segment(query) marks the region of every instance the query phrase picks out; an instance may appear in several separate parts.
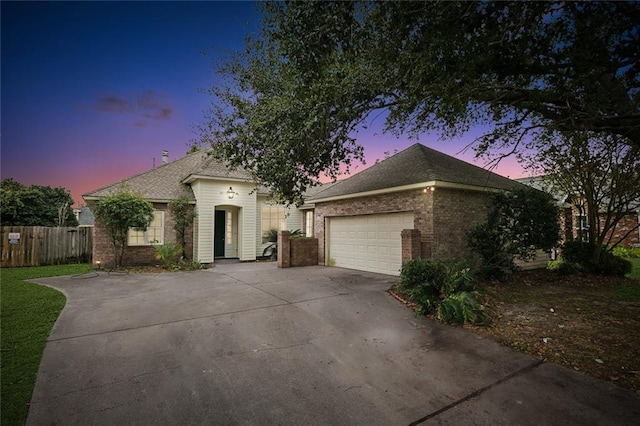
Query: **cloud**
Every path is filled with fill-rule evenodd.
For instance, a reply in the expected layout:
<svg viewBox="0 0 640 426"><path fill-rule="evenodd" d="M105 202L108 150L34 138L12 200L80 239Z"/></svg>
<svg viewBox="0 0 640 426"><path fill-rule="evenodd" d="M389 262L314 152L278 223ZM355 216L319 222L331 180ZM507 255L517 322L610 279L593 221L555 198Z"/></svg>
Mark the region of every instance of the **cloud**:
<svg viewBox="0 0 640 426"><path fill-rule="evenodd" d="M117 95L113 94L108 94L99 98L97 103L97 107L98 111L106 112L125 113L130 113L134 112L134 108L129 101Z"/></svg>
<svg viewBox="0 0 640 426"><path fill-rule="evenodd" d="M96 105L96 109L101 112L125 114L131 114L134 118L134 127L146 127L150 121L165 121L172 118L173 108L166 96L160 95L154 90L148 90L129 97L125 97L118 95L112 93L98 96Z"/></svg>

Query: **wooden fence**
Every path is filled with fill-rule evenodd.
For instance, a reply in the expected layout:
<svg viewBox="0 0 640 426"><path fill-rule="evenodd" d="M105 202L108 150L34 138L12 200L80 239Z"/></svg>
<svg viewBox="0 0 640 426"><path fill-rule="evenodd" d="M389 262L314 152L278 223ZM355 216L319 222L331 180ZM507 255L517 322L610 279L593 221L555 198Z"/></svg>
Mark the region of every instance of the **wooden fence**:
<svg viewBox="0 0 640 426"><path fill-rule="evenodd" d="M92 257L93 233L93 227L37 227L7 226L0 228L2 236L0 243L1 247L1 267L11 267L34 266L80 262L90 262Z"/></svg>

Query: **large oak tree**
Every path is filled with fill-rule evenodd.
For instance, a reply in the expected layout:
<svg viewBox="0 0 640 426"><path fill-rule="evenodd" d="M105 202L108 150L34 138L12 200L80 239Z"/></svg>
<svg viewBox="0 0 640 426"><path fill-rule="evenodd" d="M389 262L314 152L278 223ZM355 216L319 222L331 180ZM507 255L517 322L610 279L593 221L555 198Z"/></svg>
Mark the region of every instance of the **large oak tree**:
<svg viewBox="0 0 640 426"><path fill-rule="evenodd" d="M435 131L449 138L461 134L472 126L490 124L495 130L476 141L479 152L501 148L516 149L523 137L532 132L585 131L611 136L625 144L640 147L640 2L395 2L278 2L262 4L264 16L260 36L247 40L245 51L219 64L218 70L226 79L224 84L212 88L213 106L202 128L203 140L217 144L217 154L235 166L247 167L258 181L270 187L278 199L294 202L324 174L332 178L364 153L356 140L358 128L372 115L386 110L385 130L412 134Z"/></svg>

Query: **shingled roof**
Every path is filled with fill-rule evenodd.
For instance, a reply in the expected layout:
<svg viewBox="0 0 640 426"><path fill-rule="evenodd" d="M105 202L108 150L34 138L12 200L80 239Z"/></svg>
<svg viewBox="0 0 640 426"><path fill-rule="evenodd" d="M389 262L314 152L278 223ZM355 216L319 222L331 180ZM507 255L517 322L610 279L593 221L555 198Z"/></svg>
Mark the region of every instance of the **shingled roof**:
<svg viewBox="0 0 640 426"><path fill-rule="evenodd" d="M208 155L208 151L198 151L182 158L168 163L110 185L95 190L83 195L83 198L90 200L107 196L122 188L140 194L146 199L156 201L169 201L185 195L189 200L195 200L191 187L182 181L191 176L228 178L233 179L251 180L250 174L240 169L234 170L228 169L225 165Z"/></svg>
<svg viewBox="0 0 640 426"><path fill-rule="evenodd" d="M496 174L488 170L473 165L417 143L406 149L314 195L309 201L313 202L323 199L363 193L436 181L482 188L501 189L505 190L520 187L520 183Z"/></svg>

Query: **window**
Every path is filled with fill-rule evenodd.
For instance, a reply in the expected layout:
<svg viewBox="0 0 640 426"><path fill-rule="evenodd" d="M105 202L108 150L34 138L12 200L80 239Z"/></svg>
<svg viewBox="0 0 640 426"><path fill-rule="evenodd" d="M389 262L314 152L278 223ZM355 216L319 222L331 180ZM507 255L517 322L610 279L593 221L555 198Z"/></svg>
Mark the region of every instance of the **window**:
<svg viewBox="0 0 640 426"><path fill-rule="evenodd" d="M313 217L314 211L312 210L309 210L305 211L304 220L305 237L313 237Z"/></svg>
<svg viewBox="0 0 640 426"><path fill-rule="evenodd" d="M262 205L262 237L263 243L268 242L268 233L270 229L283 230L285 226L285 210L283 206Z"/></svg>
<svg viewBox="0 0 640 426"><path fill-rule="evenodd" d="M576 226L577 236L579 240L585 241L589 241L589 231L588 220L587 216L579 213L576 217Z"/></svg>
<svg viewBox="0 0 640 426"><path fill-rule="evenodd" d="M128 236L128 246L135 246L155 244L164 244L164 211L154 211L154 217L146 231L140 231L133 229L129 229Z"/></svg>
<svg viewBox="0 0 640 426"><path fill-rule="evenodd" d="M227 211L226 228L226 243L228 244L232 244L233 238L232 240L233 220L233 216L231 211Z"/></svg>

